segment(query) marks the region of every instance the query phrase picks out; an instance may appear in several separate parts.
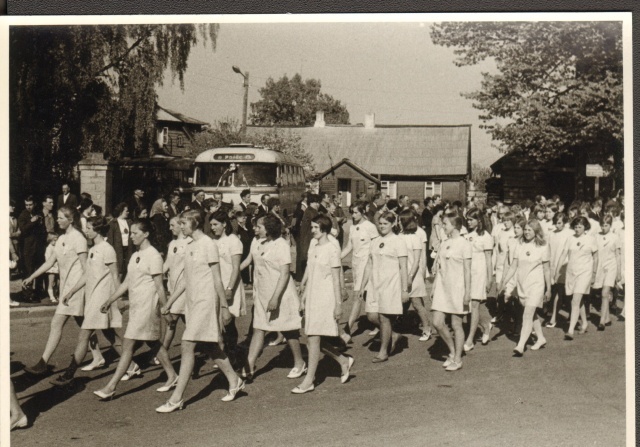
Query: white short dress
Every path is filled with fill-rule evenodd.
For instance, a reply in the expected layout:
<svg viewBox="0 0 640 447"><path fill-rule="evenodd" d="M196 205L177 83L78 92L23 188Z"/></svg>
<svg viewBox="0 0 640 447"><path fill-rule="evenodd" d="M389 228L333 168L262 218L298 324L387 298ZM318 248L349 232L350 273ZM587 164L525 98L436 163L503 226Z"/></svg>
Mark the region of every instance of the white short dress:
<svg viewBox="0 0 640 447"><path fill-rule="evenodd" d="M72 229L69 233L65 233L60 236L55 246L55 251L60 273L60 297L64 297L84 275L84 270L79 258L80 253L87 253L87 241L83 234L76 229ZM63 305L61 299L58 305L55 313L60 315L79 316L83 316L84 312L84 301L85 289L81 287L68 301L68 306Z"/></svg>
<svg viewBox="0 0 640 447"><path fill-rule="evenodd" d="M406 243L398 236L390 232L387 236L379 237L372 245L371 250L372 268L370 280L372 284L371 300L367 294L366 312L377 312L369 309L377 308L378 313L390 315L399 315L403 313L402 298L402 288L400 276L400 258L408 256Z"/></svg>
<svg viewBox="0 0 640 447"><path fill-rule="evenodd" d="M289 279L278 308L273 312L266 310L276 288L280 275L280 267L291 264L291 254L288 242L281 238L270 241L263 239L256 239L252 242L251 251L254 264L254 328L265 331L284 331L297 330L301 329L300 303L293 279Z"/></svg>
<svg viewBox="0 0 640 447"><path fill-rule="evenodd" d="M117 262L116 254L114 248L107 242L103 240L89 249L86 267L85 302L84 317L81 329L99 329L118 328L122 327L122 316L116 301L112 303L107 313L101 313L100 308L116 290L116 284L108 266Z"/></svg>
<svg viewBox="0 0 640 447"><path fill-rule="evenodd" d="M487 288L487 268L485 251L492 251L494 246L493 237L486 231L480 236L475 230L463 236L471 244L472 248L471 277L471 288L470 299L480 301L486 301L487 297L486 286Z"/></svg>
<svg viewBox="0 0 640 447"><path fill-rule="evenodd" d="M541 308L543 304L545 291L545 282L543 264L550 262L550 252L548 244L542 245L538 245L534 242L523 242L517 244L514 255L514 260L518 261L517 269L515 274L517 286L518 295L523 306L533 306Z"/></svg>
<svg viewBox="0 0 640 447"><path fill-rule="evenodd" d="M232 255L237 255L241 256L243 252L243 246L238 236L234 234L224 235L219 239L215 240L219 250L221 275L223 285L226 287L229 283L233 269L232 260ZM244 286L240 277L233 297L233 301L228 303L229 311L233 317L238 317L246 315L246 302Z"/></svg>
<svg viewBox="0 0 640 447"><path fill-rule="evenodd" d="M593 287L597 289L601 288L605 286L614 288L617 275L617 265L616 254L619 249L619 236L610 232L606 234L599 233L597 237L598 255L598 264Z"/></svg>
<svg viewBox="0 0 640 447"><path fill-rule="evenodd" d="M162 275L163 269L163 263L161 255L152 245L142 250L139 250L133 253L128 264L127 274L129 302L129 318L124 337L130 339L148 341L159 340L161 335L160 323L161 317L158 303L159 299L153 277L157 275Z"/></svg>
<svg viewBox="0 0 640 447"><path fill-rule="evenodd" d="M408 273L410 273L417 261L419 265L418 270L413 280L411 291L409 295L411 297L425 297L426 295L425 276L423 262L420 261L424 256L424 248L425 246L418 233L408 234L403 233L399 235L405 244L407 249L407 263ZM414 250L420 250L419 258L416 258Z"/></svg>
<svg viewBox="0 0 640 447"><path fill-rule="evenodd" d="M215 242L205 234L197 240L193 240L186 246L184 260L184 268L186 287L185 321L186 327L181 339L196 342L218 342L220 338L219 307L219 300L216 292L213 274L211 266L220 262L218 248Z"/></svg>
<svg viewBox="0 0 640 447"><path fill-rule="evenodd" d="M337 322L334 316L336 301L341 301L341 297L335 297L332 272L333 268L341 268L340 249L330 241L322 245L318 245L317 239L312 239L308 253L307 273L308 277L305 289L305 331L306 335L321 336L335 336L339 335Z"/></svg>
<svg viewBox="0 0 640 447"><path fill-rule="evenodd" d="M508 260L508 265L511 266L513 262L515 253L517 246L521 244L521 239L514 236L508 240L507 248L505 253ZM511 278L505 285L505 298L512 298L517 297L517 293L516 280L517 277L515 273ZM503 273L506 274L506 271Z"/></svg>
<svg viewBox="0 0 640 447"><path fill-rule="evenodd" d="M560 261L560 256L568 240L574 235L574 231L567 227L560 231L554 231L550 233L549 241L550 251L550 267L552 277L558 270L558 264ZM565 284L566 278L567 261L565 259L563 264L559 266L559 274L555 284Z"/></svg>
<svg viewBox="0 0 640 447"><path fill-rule="evenodd" d="M167 284L169 293L172 294L177 290L185 286L184 263L185 252L187 245L193 240L189 237L172 240L168 245L166 262L168 263L168 279ZM184 315L186 304L186 288L183 293L173 302L170 308L170 313L177 315Z"/></svg>
<svg viewBox="0 0 640 447"><path fill-rule="evenodd" d="M568 260L565 287L565 293L570 296L575 293L586 294L590 293L591 283L593 272L593 253L597 251L597 244L595 238L585 232L581 237L574 236L568 239L565 246L568 253Z"/></svg>
<svg viewBox="0 0 640 447"><path fill-rule="evenodd" d="M463 236L459 236L453 239L446 239L441 242L438 254L438 269L434 283L434 295L431 310L452 314L467 314L469 311L469 306L464 304L465 288L464 261L472 259L472 246Z"/></svg>
<svg viewBox="0 0 640 447"><path fill-rule="evenodd" d="M353 224L350 229L349 236L352 247L352 271L354 288L354 292L359 292L361 288L363 278L366 265L369 259L372 241L378 238L379 234L375 226L370 222L366 220L362 220L357 224Z"/></svg>

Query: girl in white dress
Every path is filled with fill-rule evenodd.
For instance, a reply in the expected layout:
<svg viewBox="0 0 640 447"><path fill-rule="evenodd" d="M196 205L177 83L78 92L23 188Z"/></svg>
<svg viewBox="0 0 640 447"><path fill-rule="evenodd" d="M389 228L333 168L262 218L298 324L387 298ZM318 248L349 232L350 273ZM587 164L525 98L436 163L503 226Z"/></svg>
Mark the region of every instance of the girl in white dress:
<svg viewBox="0 0 640 447"><path fill-rule="evenodd" d="M346 245L342 251L341 258L343 259L352 251L352 269L354 298L348 321L344 331L349 337L355 332L354 327L357 320L360 315L363 300L359 299L362 295L366 300L366 295L359 293L362 287L364 271L370 254L371 244L375 243L374 239L378 238L378 231L373 223L369 222L366 217L365 205L359 203L351 206L350 210L353 221L349 231L349 237Z"/></svg>
<svg viewBox="0 0 640 447"><path fill-rule="evenodd" d="M80 219L77 210L64 206L59 209L57 216L58 227L63 231L57 242L52 256L29 277L23 280L23 287L27 288L33 280L45 273L57 262L59 267L60 277L60 296L65 296L83 276L87 259L87 242L84 235L80 230ZM43 375L49 370L48 361L55 351L61 339L63 329L69 317L73 316L80 327L84 311L84 290L77 290L64 305L60 299L51 322L50 333L42 356L38 363L33 366L24 368L26 372L35 375ZM97 347L97 337L93 335L94 340L92 352L94 359L101 359L102 355Z"/></svg>
<svg viewBox="0 0 640 447"><path fill-rule="evenodd" d="M372 323L380 328L381 345L379 353L373 358L372 363L388 361L389 353L393 354L400 335L392 331L391 318L403 314L403 302L409 302L409 288L407 264L407 247L403 240L392 231L396 221L396 215L386 210L380 216L378 220L378 230L380 237L372 244L370 257L365 270L362 287L358 295L362 296L367 285L371 280L371 294L367 296L366 306L367 316Z"/></svg>
<svg viewBox="0 0 640 447"><path fill-rule="evenodd" d="M169 295L166 305L161 308L161 313L168 316L170 320L164 333L163 341L163 345L168 351L174 338L177 325L179 318L185 323L186 286L184 272L184 259L186 247L192 242L192 238L184 236L180 224L180 215L176 215L170 219L169 226L171 232L175 238L169 243L167 250L167 256L163 266L163 273L168 274L168 279L167 283Z"/></svg>
<svg viewBox="0 0 640 447"><path fill-rule="evenodd" d="M292 352L294 360L294 366L287 377L292 379L300 377L308 370L301 354L300 339L301 317L299 311L300 301L290 273L291 255L289 243L282 238L282 224L275 216L267 215L257 220L255 228L258 238L253 240L250 254L240 265L241 270L254 263L254 278L253 335L251 339L247 361L243 374L249 380L253 379L256 361L264 345L265 332L282 332Z"/></svg>
<svg viewBox="0 0 640 447"><path fill-rule="evenodd" d="M545 326L551 328L556 327L557 323L558 306L561 299L565 297L566 268L567 268L566 257L563 264L559 266L560 256L562 251L568 239L574 235L574 231L568 226L568 218L565 213L559 212L554 217L555 231L552 231L549 236L550 256L550 267L552 274L552 295L553 305L550 320Z"/></svg>
<svg viewBox="0 0 640 447"><path fill-rule="evenodd" d="M514 225L516 221L516 215L513 211L506 207L501 207L500 217L501 221L497 225L493 227L492 234L494 242L494 247L492 261L494 263L495 279L496 284L500 284L503 274L510 264L510 260L507 260L508 255L509 245L515 238ZM500 294L496 299L496 304L495 313L491 321L492 324L499 320L506 318L512 304L507 304L506 298L509 296Z"/></svg>
<svg viewBox="0 0 640 447"><path fill-rule="evenodd" d="M618 235L611 232L613 216L605 214L601 220L601 232L597 235L598 256L597 264L595 269L596 273L593 288L598 289L602 289L600 320L598 327L598 331L604 331L606 325L611 325L609 310L610 303L612 299L612 289L620 278L621 264Z"/></svg>
<svg viewBox="0 0 640 447"><path fill-rule="evenodd" d="M425 281L426 260L425 255L426 245L423 241L418 233L419 228L416 215L413 210L405 210L400 213L399 218L401 230L400 238L405 242L407 249L407 256L408 281L410 291L409 296L412 304L421 321L422 329L421 341L426 341L430 338L431 332L431 326L425 302L427 295Z"/></svg>
<svg viewBox="0 0 640 447"><path fill-rule="evenodd" d="M321 351L339 363L341 368L341 382L346 383L349 378L349 373L354 361L353 357L341 354L332 344L328 342L327 337L337 337L339 333L338 323L342 315L342 297L340 281L340 273L341 265L339 245L335 245L327 238L332 228L332 223L330 217L319 215L312 219L311 232L313 237L308 252L308 264L303 278L300 285L301 300L300 309L305 315L305 331L307 338L308 359L309 359L307 375L300 385L294 388L291 393L302 394L314 390L314 382Z"/></svg>
<svg viewBox="0 0 640 447"><path fill-rule="evenodd" d="M545 240L543 229L537 219L530 219L525 226L521 243L517 245L512 263L504 277L499 289L504 291L506 283L515 275L519 299L524 308L523 319L519 342L514 349L514 356L519 357L523 355L525 347L533 329L537 336L537 342L530 348L537 351L546 345L546 340L543 334L541 321L537 314L537 309L542 307L544 301L548 301L551 296L551 275L549 267L550 254L549 247Z"/></svg>
<svg viewBox="0 0 640 447"><path fill-rule="evenodd" d="M575 233L573 237L569 238L566 242L559 259L558 266L562 265L568 258L566 275L565 292L567 296L572 296L570 323L564 339L573 340L575 327L580 316L582 322L581 335L587 331L588 322L583 298L584 294L589 294L595 275L595 268L598 256L596 239L587 233L590 229L590 222L586 217L578 216L572 221L571 226Z"/></svg>
<svg viewBox="0 0 640 447"><path fill-rule="evenodd" d="M89 217L86 223L86 235L93 243L89 251L85 274L61 299L63 305L67 305L72 296L84 287L85 298L84 317L78 337L78 342L70 364L64 373L55 378L51 383L58 386L68 384L74 377L79 364L83 361L89 347L90 341L96 330L100 330L116 351L121 355L121 338L114 329L122 327L122 316L116 304L112 304L108 312L103 314L100 310L101 306L111 295L119 285L118 270L115 251L111 245L105 241L105 237L109 230L109 225L105 217ZM105 358L98 359L94 357L93 362L81 370L89 371L105 366ZM129 369L134 368L138 365L132 364Z"/></svg>
<svg viewBox="0 0 640 447"><path fill-rule="evenodd" d="M466 240L470 242L472 246L470 308L471 317L470 322L470 331L463 347L466 352L473 350L475 335L479 325L483 333L482 344L486 345L490 338L490 333L492 328L491 319L486 307L487 295L493 285L493 279L492 256L494 243L491 235L485 228L485 219L482 211L476 208L469 210L466 217L469 233L464 236Z"/></svg>
<svg viewBox="0 0 640 447"><path fill-rule="evenodd" d="M244 285L240 278L240 266L243 249L242 243L237 235L233 233L233 228L227 212L223 211L218 211L210 217L210 224L213 236L219 250L221 276L225 291L226 298L231 316L231 321L224 328L223 335L225 352L232 358L232 365L236 360L235 355L238 339L238 332L235 321L236 318L246 315L246 305Z"/></svg>
<svg viewBox="0 0 640 447"><path fill-rule="evenodd" d="M184 403L183 396L194 368L196 343L201 342L208 348L209 354L227 379L230 387L229 392L220 400L227 402L234 400L238 392L244 389L244 382L235 372L227 356L221 346L221 326L227 324L232 320L221 276L219 251L216 243L203 232L203 217L199 210L192 210L182 213L180 224L185 236L194 239L187 245L184 258L184 268L186 287L186 297L185 312L186 326L181 343L181 361L179 377L169 387L176 387L170 398L161 406L155 409L160 413L169 413L182 408Z"/></svg>
<svg viewBox="0 0 640 447"><path fill-rule="evenodd" d="M111 399L114 395L117 384L126 375L130 377L141 374L139 369L128 371L135 349L136 341L144 341L151 349L152 357L156 355L167 376L167 382L158 391L168 391L169 387L174 386L177 376L166 350L160 341L160 307L166 304L166 300L162 276L162 257L151 244L149 238L153 233L152 223L147 219L135 220L131 227L130 236L133 243L138 249L130 259L125 280L101 307L100 311L105 314L110 312L113 303L119 299L125 292L129 291L129 320L123 339L121 356L113 376L106 386L93 393L103 400Z"/></svg>
<svg viewBox="0 0 640 447"><path fill-rule="evenodd" d="M459 233L463 227L463 218L454 213L447 213L443 219L443 226L447 239L442 240L436 261L436 274L433 288L432 317L433 325L449 349L449 353L443 365L447 371L455 371L463 367L461 358L465 336L462 321L463 316L469 312L471 285L471 269L472 249L471 244ZM452 336L445 322L445 318L448 313L451 317L451 325L454 332Z"/></svg>

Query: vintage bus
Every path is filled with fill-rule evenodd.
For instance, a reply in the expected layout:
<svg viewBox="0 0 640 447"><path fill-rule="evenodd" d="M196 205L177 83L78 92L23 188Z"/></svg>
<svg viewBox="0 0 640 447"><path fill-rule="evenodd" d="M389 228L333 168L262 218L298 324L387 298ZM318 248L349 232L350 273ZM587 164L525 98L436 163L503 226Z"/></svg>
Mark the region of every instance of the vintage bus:
<svg viewBox="0 0 640 447"><path fill-rule="evenodd" d="M262 195L267 194L280 199L283 217L291 214L305 189L305 179L302 165L293 157L280 152L248 144L233 144L228 147L205 150L195 158L191 190L192 198L196 191L201 190L205 191L205 197L212 197L214 192L223 192L223 200L236 206L241 202L240 194L243 189L251 189L251 201L259 204Z"/></svg>

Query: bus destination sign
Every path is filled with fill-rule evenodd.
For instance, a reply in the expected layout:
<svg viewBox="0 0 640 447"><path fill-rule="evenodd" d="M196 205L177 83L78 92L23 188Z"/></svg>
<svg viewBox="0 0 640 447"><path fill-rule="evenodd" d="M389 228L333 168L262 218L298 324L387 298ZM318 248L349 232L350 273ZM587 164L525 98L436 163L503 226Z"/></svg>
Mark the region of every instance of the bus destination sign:
<svg viewBox="0 0 640 447"><path fill-rule="evenodd" d="M229 161L243 161L256 159L254 154L244 154L230 153L228 154L215 154L213 158L214 160Z"/></svg>

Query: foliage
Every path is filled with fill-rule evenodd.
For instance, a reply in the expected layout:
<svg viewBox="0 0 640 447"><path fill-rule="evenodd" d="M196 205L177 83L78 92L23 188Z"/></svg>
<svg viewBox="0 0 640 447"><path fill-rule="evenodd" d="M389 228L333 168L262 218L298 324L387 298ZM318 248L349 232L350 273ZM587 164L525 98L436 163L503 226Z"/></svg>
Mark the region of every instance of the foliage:
<svg viewBox="0 0 640 447"><path fill-rule="evenodd" d="M476 189L477 190L483 192L486 190L486 186L485 182L491 175L491 170L489 167L483 166L477 163L472 163L472 172L471 179Z"/></svg>
<svg viewBox="0 0 640 447"><path fill-rule="evenodd" d="M202 132L194 134L194 141L192 147L192 153L188 155L194 157L203 151L209 149L229 146L231 144L241 142L241 129L239 121L233 118L225 118L225 119L217 121L209 128Z"/></svg>
<svg viewBox="0 0 640 447"><path fill-rule="evenodd" d="M462 95L473 100L473 106L483 111L481 117L487 130L502 152L520 150L544 162L578 150L588 150L590 159L601 162L614 154L620 167L622 156L623 118L622 49L621 22L469 22L465 23L441 23L433 26L431 36L436 44L455 48L457 66L473 65L490 58L497 66L498 74L483 73L482 90Z"/></svg>
<svg viewBox="0 0 640 447"><path fill-rule="evenodd" d="M289 129L281 129L273 127L266 129L260 129L260 132L247 136L248 142L261 146L282 152L295 158L302 164L307 179L313 178L316 174L313 156L305 150L301 142L301 136L293 130Z"/></svg>
<svg viewBox="0 0 640 447"><path fill-rule="evenodd" d="M266 85L258 91L263 99L251 104L251 114L250 119L253 124L262 125L284 125L307 126L312 125L315 121L316 111L325 111L325 123L330 124L349 124L349 114L345 106L331 96L321 92L321 80L312 79L302 80L300 74L296 74L290 80L286 75L275 82L271 77L266 81Z"/></svg>
<svg viewBox="0 0 640 447"><path fill-rule="evenodd" d="M174 81L177 75L182 88L190 50L201 38L212 43L215 50L218 25L168 24L146 25L52 26L15 26L10 28L10 143L11 185L14 192L25 185L34 192L42 192L52 187L54 180L71 178L76 164L87 151L102 152L110 159L149 153L156 138L154 126L157 86L162 84L165 71L170 70Z"/></svg>

